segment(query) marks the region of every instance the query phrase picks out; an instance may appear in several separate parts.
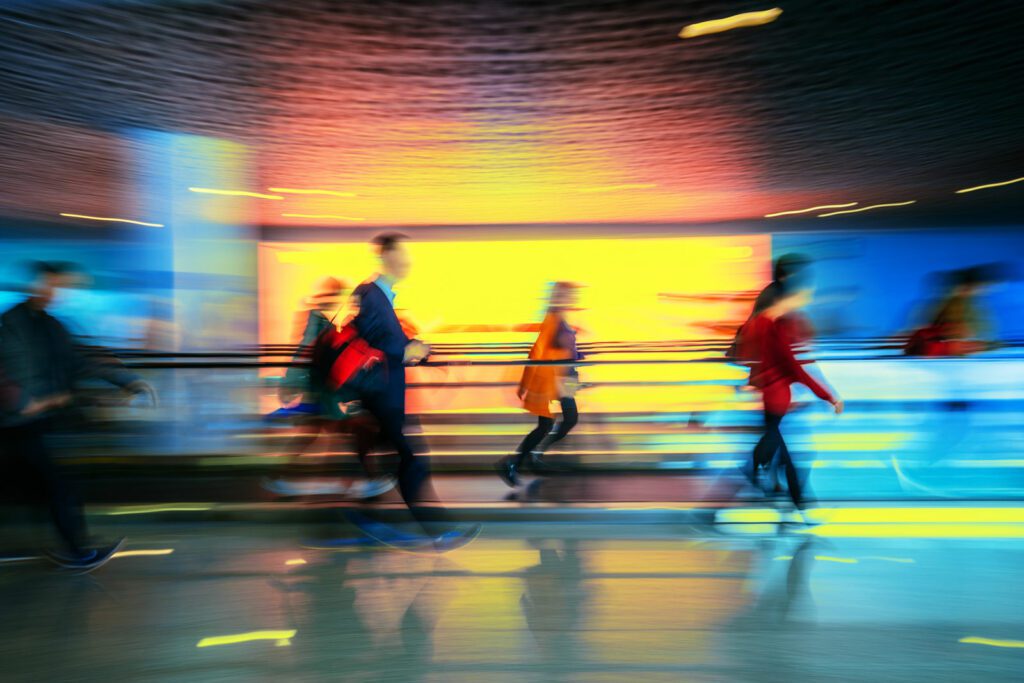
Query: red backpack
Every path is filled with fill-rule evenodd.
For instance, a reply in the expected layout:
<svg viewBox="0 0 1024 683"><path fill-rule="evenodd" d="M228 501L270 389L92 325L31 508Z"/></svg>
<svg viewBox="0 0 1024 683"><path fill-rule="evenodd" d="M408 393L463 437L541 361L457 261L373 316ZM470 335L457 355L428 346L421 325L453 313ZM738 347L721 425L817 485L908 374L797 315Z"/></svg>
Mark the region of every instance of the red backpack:
<svg viewBox="0 0 1024 683"><path fill-rule="evenodd" d="M332 324L319 335L313 344L310 366L310 378L312 386L318 390L340 395L347 400L353 400L380 389L385 383L386 366L384 353L370 346L359 334L354 324L348 323L339 330Z"/></svg>

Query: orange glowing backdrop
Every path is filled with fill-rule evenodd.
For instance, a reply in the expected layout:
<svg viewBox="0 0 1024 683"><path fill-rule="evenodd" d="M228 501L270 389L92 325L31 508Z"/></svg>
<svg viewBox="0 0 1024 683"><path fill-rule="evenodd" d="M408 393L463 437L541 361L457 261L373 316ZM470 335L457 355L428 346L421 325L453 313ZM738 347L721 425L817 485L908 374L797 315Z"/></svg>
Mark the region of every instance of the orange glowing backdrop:
<svg viewBox="0 0 1024 683"><path fill-rule="evenodd" d="M624 342L703 339L715 335L716 325L742 319L749 307L748 295L766 282L770 267L770 237L766 235L735 236L418 242L409 245L415 263L412 276L399 287L395 305L419 327L422 338L431 343L529 342L534 334L522 328L541 319L550 282L567 279L581 284L581 309L573 320L582 331L579 341ZM376 271L376 257L365 243L300 243L266 242L259 245L260 311L260 341L265 344L296 342L293 319L319 278L330 274L355 284ZM662 379L677 375L690 379L710 379L732 372L720 364L658 366L632 365L587 368L585 381ZM494 410L515 407L512 392L491 387L459 392L431 391L428 401L411 390L410 402L433 410L458 409ZM597 388L589 392L586 401L620 409L673 405L688 400L685 388L674 387L670 397L656 390L641 392ZM515 381L520 368L452 368L443 375L444 381ZM725 391L724 387L702 387L691 399L714 403L729 400L727 396L709 396L707 391ZM436 382L437 369L418 369L409 374Z"/></svg>

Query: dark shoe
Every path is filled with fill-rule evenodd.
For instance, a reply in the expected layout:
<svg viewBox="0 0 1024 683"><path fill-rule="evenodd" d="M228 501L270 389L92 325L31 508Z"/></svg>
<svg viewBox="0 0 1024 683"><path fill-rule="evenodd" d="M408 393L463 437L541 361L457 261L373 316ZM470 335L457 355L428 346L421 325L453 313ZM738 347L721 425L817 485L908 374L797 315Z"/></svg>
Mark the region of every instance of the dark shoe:
<svg viewBox="0 0 1024 683"><path fill-rule="evenodd" d="M508 486L513 488L517 487L519 483L516 460L513 456L508 456L496 462L495 468L499 476Z"/></svg>
<svg viewBox="0 0 1024 683"><path fill-rule="evenodd" d="M64 569L73 573L82 574L96 570L111 560L124 545L125 539L121 538L112 545L97 549L86 551L76 556L67 556L60 554L54 554L50 557Z"/></svg>

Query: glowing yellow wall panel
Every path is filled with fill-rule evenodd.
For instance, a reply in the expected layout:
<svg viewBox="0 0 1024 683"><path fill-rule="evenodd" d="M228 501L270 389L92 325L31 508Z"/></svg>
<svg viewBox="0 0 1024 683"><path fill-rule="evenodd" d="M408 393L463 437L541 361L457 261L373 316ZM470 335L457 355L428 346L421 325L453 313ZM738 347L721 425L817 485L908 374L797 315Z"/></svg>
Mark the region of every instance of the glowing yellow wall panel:
<svg viewBox="0 0 1024 683"><path fill-rule="evenodd" d="M707 338L710 334L701 323L734 319L746 302L722 300L721 295L741 295L764 285L769 273L770 237L762 235L731 237L681 237L677 238L427 242L410 244L414 262L413 275L399 287L396 305L408 311L430 339L447 341L468 340L507 341L511 335L500 331L471 334L444 332L453 326L474 325L514 326L539 320L549 283L558 279L584 284L578 321L591 339L610 341ZM261 243L260 248L260 338L263 343L292 342L292 316L318 279L329 274L357 283L376 271L376 258L364 243Z"/></svg>
<svg viewBox="0 0 1024 683"><path fill-rule="evenodd" d="M581 283L581 308L572 319L582 330L580 342L690 340L721 336L749 312L750 294L764 285L770 273L770 237L766 235L737 236L421 242L409 244L414 263L412 276L399 287L396 305L412 318L430 343L526 342L536 335L520 328L541 319L550 282L562 279ZM266 243L260 244L260 341L265 344L296 342L294 315L319 278L329 274L356 284L376 271L376 257L366 243ZM613 388L591 390L589 394L598 404L589 409L657 410L647 399L656 400L663 410L678 407L682 402L731 400L731 390L724 387L692 386L671 388L675 401L665 402L664 389L641 391ZM431 390L429 399L410 392L411 406L435 410L508 409L517 406L513 393L500 388L463 390ZM696 368L677 364L654 366L634 365L587 368L583 381L689 380ZM521 368L429 368L410 372L410 381L517 381ZM729 368L717 364L700 370L702 380L729 372ZM708 391L730 395L707 396ZM583 394L580 407L590 400Z"/></svg>

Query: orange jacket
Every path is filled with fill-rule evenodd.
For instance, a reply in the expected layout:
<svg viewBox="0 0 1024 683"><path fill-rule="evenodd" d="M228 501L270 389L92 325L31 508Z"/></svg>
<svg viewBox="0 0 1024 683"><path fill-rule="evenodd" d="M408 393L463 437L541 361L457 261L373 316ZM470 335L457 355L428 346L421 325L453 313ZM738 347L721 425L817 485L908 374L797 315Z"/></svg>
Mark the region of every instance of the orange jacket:
<svg viewBox="0 0 1024 683"><path fill-rule="evenodd" d="M559 399L558 381L566 374L567 366L527 366L524 370L517 393L525 409L536 416L553 417L550 407L550 403ZM572 352L568 349L557 348L556 341L560 325L559 317L553 312L549 311L543 321L536 341L531 349L529 356L529 360L569 360Z"/></svg>

